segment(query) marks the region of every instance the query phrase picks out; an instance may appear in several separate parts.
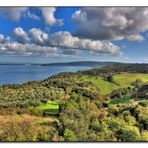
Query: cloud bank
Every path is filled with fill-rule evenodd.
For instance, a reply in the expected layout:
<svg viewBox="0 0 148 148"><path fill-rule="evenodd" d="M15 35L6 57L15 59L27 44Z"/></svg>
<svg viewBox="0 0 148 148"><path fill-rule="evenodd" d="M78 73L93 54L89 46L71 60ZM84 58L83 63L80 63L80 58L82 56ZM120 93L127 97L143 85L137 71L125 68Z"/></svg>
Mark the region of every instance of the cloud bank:
<svg viewBox="0 0 148 148"><path fill-rule="evenodd" d="M12 20L13 21L17 21L15 22L19 21L23 14L24 12L25 14L25 11L29 8L25 7L4 7L0 8L0 15L5 18L8 19Z"/></svg>
<svg viewBox="0 0 148 148"><path fill-rule="evenodd" d="M9 41L5 39L1 34L0 39L0 44L1 42L0 48L1 52L9 53L16 52L25 54L26 52L26 55L30 55L38 53L44 53L40 55L49 55L50 53L63 54L77 54L83 50L87 50L96 53L114 55L118 55L122 54L121 48L108 41L104 41L85 39L81 39L77 37L72 36L70 32L66 31L60 31L52 34L48 34L44 32L39 29L35 28L30 29L28 32L25 32L22 27L18 27L13 30L13 34L15 37L17 42Z"/></svg>
<svg viewBox="0 0 148 148"><path fill-rule="evenodd" d="M42 17L35 14L36 13L31 13L30 8L28 7L2 7L4 8L0 8L0 16L2 16L2 17L16 22L20 20L23 17L30 18L36 20L40 20L40 17ZM55 16L56 8L54 7L37 7L35 8L39 10L37 11L41 11L42 15L42 16L44 19L46 25L52 26L56 25L60 26L63 25L63 20L59 19L56 19Z"/></svg>
<svg viewBox="0 0 148 148"><path fill-rule="evenodd" d="M76 32L75 31L75 35L84 38L88 38L98 40L118 40L127 39L131 41L141 41L145 38L139 33L144 32L148 29L148 18L147 20L148 12L148 8L144 7L110 7L106 8L100 7L85 7L87 8L82 8L82 9L73 13L72 18L75 23L79 26Z"/></svg>

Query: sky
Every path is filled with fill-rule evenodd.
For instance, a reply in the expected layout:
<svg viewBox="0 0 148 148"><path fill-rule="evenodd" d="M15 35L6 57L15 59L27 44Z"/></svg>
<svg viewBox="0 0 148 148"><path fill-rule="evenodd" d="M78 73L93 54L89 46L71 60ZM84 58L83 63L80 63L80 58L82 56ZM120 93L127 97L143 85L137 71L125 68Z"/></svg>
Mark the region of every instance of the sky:
<svg viewBox="0 0 148 148"><path fill-rule="evenodd" d="M148 7L0 7L0 62L8 62L31 63L45 63L58 62L81 61L111 61L139 63L148 63Z"/></svg>

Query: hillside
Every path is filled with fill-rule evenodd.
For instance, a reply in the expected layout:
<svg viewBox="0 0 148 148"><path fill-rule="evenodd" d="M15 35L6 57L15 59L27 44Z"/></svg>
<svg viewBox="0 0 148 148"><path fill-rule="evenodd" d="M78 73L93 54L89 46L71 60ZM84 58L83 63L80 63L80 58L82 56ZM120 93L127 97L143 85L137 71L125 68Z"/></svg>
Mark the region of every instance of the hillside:
<svg viewBox="0 0 148 148"><path fill-rule="evenodd" d="M28 82L20 85L18 84L0 86L0 141L78 141L148 141L148 106L147 97L148 89L147 85L148 79L147 65L140 65L140 69L135 65L116 65L108 67L98 68L92 69L88 71L78 72L65 72L54 75L44 80Z"/></svg>

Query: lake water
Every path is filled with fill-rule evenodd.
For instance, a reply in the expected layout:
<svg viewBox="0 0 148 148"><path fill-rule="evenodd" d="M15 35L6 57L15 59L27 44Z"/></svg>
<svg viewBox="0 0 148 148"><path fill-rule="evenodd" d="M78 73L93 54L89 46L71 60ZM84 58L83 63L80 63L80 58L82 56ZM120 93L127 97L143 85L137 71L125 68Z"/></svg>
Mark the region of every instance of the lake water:
<svg viewBox="0 0 148 148"><path fill-rule="evenodd" d="M45 79L52 75L62 72L73 72L80 71L88 69L92 68L91 67L83 66L50 66L45 66L33 65L29 66L21 65L0 65L0 85L5 84L11 84L18 83L20 84L29 81L36 80L40 80Z"/></svg>

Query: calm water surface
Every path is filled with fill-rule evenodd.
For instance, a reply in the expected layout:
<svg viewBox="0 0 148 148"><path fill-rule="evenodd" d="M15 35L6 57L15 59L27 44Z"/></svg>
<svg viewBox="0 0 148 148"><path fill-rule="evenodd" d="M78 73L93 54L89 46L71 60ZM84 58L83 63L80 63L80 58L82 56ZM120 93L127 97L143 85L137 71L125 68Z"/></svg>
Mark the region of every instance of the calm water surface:
<svg viewBox="0 0 148 148"><path fill-rule="evenodd" d="M0 85L5 84L11 84L15 83L20 84L28 81L35 80L40 80L45 79L52 75L62 72L73 72L80 71L88 69L92 68L91 67L81 66L48 66L43 66L35 65L31 66L19 65L0 65Z"/></svg>

